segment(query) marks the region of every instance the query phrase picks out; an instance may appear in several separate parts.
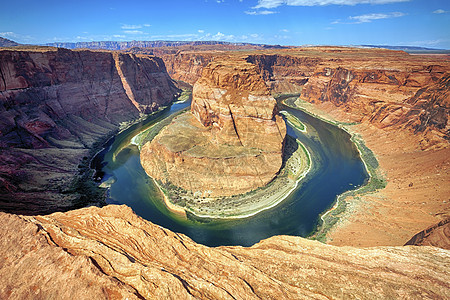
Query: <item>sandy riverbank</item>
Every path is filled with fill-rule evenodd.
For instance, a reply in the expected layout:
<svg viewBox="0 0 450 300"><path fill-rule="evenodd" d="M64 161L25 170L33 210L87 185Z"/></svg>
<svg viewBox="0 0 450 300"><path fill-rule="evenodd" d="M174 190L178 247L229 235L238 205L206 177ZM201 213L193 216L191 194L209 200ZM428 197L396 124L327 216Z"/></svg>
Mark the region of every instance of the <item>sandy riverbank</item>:
<svg viewBox="0 0 450 300"><path fill-rule="evenodd" d="M394 131L378 128L374 125L364 122L354 125L344 125L345 129L353 134L358 134L364 141L368 148L373 151L380 165L379 172L383 174L387 184L385 188L376 192L342 199L345 203L345 210L339 214L339 221L327 232L327 243L341 246L345 245L354 246L403 245L416 233L450 216L450 185L450 148L436 150L422 151L419 147L419 138L406 130ZM316 104L303 103L303 108L308 111L325 119L343 122L350 124L358 120L357 116L348 114L340 111L330 103Z"/></svg>

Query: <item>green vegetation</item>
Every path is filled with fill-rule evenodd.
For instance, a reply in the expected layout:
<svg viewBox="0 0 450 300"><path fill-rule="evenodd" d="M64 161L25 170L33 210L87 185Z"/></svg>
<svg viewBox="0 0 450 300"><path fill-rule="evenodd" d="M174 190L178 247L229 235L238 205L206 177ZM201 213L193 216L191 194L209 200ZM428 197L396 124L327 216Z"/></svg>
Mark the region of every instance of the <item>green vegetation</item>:
<svg viewBox="0 0 450 300"><path fill-rule="evenodd" d="M184 89L183 89L181 93L178 97L175 102L182 102L189 101L191 99L192 95L192 90Z"/></svg>
<svg viewBox="0 0 450 300"><path fill-rule="evenodd" d="M286 111L281 111L280 113L284 115L291 126L295 127L296 128L300 131L302 132L306 132L306 125L305 125L295 116Z"/></svg>
<svg viewBox="0 0 450 300"><path fill-rule="evenodd" d="M186 108L178 112L174 113L168 117L159 122L158 122L145 130L142 131L138 134L132 139L133 143L137 145L139 149L146 143L152 141L155 136L161 131L161 129L171 123L174 118L187 111L190 108Z"/></svg>

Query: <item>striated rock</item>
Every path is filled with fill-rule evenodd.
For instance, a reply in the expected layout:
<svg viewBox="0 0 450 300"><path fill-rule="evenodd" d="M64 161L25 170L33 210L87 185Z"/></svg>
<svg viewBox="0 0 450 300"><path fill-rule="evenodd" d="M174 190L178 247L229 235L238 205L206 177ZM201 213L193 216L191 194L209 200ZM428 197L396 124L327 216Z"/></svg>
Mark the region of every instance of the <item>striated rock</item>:
<svg viewBox="0 0 450 300"><path fill-rule="evenodd" d="M161 53L165 62L170 65L169 72L176 80L183 80L193 84L206 64L214 58L224 59L228 56L243 57L249 62L256 65L272 94L302 94L302 99L314 103L328 102L351 114L352 121L366 121L374 124L378 127L392 130L407 129L413 134L421 136L421 149L438 149L447 147L449 130L448 119L449 109L448 80L450 64L446 55L410 55L404 52L381 49L363 49L339 47L306 47L298 48L242 52L236 53L220 53L213 51L178 51Z"/></svg>
<svg viewBox="0 0 450 300"><path fill-rule="evenodd" d="M300 93L303 87L308 80L314 73L316 66L320 63L322 59L317 57L297 57L283 52L276 54L256 54L250 55L245 59L249 62L256 65L260 71L263 78L273 94L280 94L287 93L291 94Z"/></svg>
<svg viewBox="0 0 450 300"><path fill-rule="evenodd" d="M3 211L29 213L35 212L46 213L73 207L75 202L79 206L86 202L80 198L87 189L79 190L78 184L74 181L81 170L80 166L88 166L89 150L95 143L103 140L117 130L121 123L130 121L170 103L178 91L168 75L161 59L149 56L136 56L132 54L114 54L110 52L75 51L50 48L17 48L0 52L0 206Z"/></svg>
<svg viewBox="0 0 450 300"><path fill-rule="evenodd" d="M204 68L219 54L207 52L205 53L190 52L186 52L173 50L174 51L156 51L156 54L161 57L164 61L167 68L168 72L172 78L186 82L192 85L201 77L203 68Z"/></svg>
<svg viewBox="0 0 450 300"><path fill-rule="evenodd" d="M160 227L138 217L127 206L107 206L102 209L93 207L45 216L23 217L0 213L0 247L2 254L0 261L0 298L17 299L55 298L80 299L144 299L276 299L281 298L288 299L369 298L446 298L450 287L448 281L450 254L448 250L431 247L383 247L371 248L335 247L297 237L280 236L267 239L249 248L237 247L223 247L211 248L197 244L185 236Z"/></svg>
<svg viewBox="0 0 450 300"><path fill-rule="evenodd" d="M405 245L433 246L438 247L445 249L450 250L450 219L444 219L438 223L418 233L411 238Z"/></svg>
<svg viewBox="0 0 450 300"><path fill-rule="evenodd" d="M226 61L216 60L204 68L202 76L196 83L193 90L193 97L190 114L180 116L164 129L153 141L146 144L141 151L141 162L148 175L156 179L205 196L218 197L244 193L265 185L275 177L282 165L282 154L286 129L285 123L278 113L276 102L271 96L264 82L254 66L241 60Z"/></svg>
<svg viewBox="0 0 450 300"><path fill-rule="evenodd" d="M370 63L369 58L362 60L356 50L354 56L338 64L334 63L322 64L309 79L303 89L301 98L312 103L330 102L334 105L352 114L355 121L369 122L380 128L386 128L390 130L406 129L422 137L420 142L422 149L440 149L448 146L450 127L448 120L450 108L449 62L444 60L428 60L423 57L412 57L407 54L384 50L381 54L377 51L369 53L375 59ZM353 57L356 61L351 61ZM352 63L359 67L354 67Z"/></svg>

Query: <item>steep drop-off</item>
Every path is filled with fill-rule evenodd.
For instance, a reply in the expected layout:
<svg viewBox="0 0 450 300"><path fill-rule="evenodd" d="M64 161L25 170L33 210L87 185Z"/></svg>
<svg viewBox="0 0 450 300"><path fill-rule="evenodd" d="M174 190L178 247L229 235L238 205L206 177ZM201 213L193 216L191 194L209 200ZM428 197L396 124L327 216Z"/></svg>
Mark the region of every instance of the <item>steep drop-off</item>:
<svg viewBox="0 0 450 300"><path fill-rule="evenodd" d="M90 152L94 144L116 131L121 123L130 121L170 103L178 91L167 74L162 60L155 57L105 52L77 51L49 48L39 48L35 50L0 50L0 206L4 211L26 213L48 213L57 210L63 210L86 204L85 192L89 192L89 187L84 186L84 179L75 177L81 172L86 171Z"/></svg>
<svg viewBox="0 0 450 300"><path fill-rule="evenodd" d="M148 175L169 185L169 183L203 197L219 197L245 193L265 185L275 177L282 165L282 156L286 127L284 121L278 113L276 104L264 82L254 66L242 60L216 60L203 69L202 77L194 84L191 112L178 117L141 150L141 162Z"/></svg>

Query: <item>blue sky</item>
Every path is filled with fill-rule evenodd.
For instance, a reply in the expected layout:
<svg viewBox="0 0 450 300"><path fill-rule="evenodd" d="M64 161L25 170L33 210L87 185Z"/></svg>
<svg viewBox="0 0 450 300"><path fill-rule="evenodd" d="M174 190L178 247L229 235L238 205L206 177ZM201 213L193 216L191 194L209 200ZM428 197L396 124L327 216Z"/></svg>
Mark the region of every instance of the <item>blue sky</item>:
<svg viewBox="0 0 450 300"><path fill-rule="evenodd" d="M450 0L193 0L117 1L113 0L83 1L16 0L2 2L0 13L0 36L14 40L18 42L35 44L59 41L67 42L115 40L121 41L142 40L212 40L289 45L355 45L366 44L389 45L408 45L450 49Z"/></svg>

